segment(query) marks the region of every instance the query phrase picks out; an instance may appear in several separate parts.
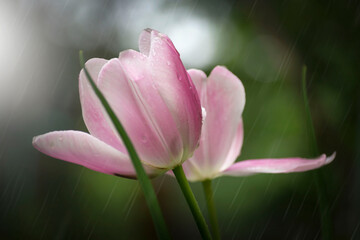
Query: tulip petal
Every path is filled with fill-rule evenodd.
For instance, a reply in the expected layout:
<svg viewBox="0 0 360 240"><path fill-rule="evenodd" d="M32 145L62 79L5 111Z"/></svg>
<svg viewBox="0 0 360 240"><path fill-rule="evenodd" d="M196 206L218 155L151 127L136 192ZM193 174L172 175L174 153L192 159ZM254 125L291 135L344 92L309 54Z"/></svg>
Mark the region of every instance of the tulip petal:
<svg viewBox="0 0 360 240"><path fill-rule="evenodd" d="M99 76L99 87L125 128L141 158L141 160L159 168L166 168L179 164L179 160L174 156L174 152L178 151L182 151L181 140L175 124L172 124L173 119L168 113L166 107L159 99L156 88L152 87L152 79L147 74L147 64L146 57L140 53L133 51L128 51L120 56L120 59L112 59L102 69ZM127 61L134 63L133 65Z"/></svg>
<svg viewBox="0 0 360 240"><path fill-rule="evenodd" d="M164 99L158 90L160 84L162 84L157 77L151 74L151 67L147 58L144 58L142 53L130 50L121 53L119 59L128 79L133 86L134 93L137 97L139 105L156 135L160 138L159 144L163 145L163 150L166 150L168 155L163 163L169 164L169 155L174 161L173 166L180 164L183 159L182 158L184 148L182 136L180 135L178 123L174 120L177 116L173 115L167 103L167 99ZM149 153L145 155L152 154L153 149L149 148L144 150ZM140 147L144 147L143 143ZM133 127L138 128L138 125Z"/></svg>
<svg viewBox="0 0 360 240"><path fill-rule="evenodd" d="M334 152L331 156L327 157L323 154L317 158L313 159L295 158L266 159L262 159L246 160L238 162L234 164L227 169L221 173L221 175L240 176L246 176L255 174L260 173L280 173L301 172L310 170L318 168L324 165L328 164L334 160L336 153Z"/></svg>
<svg viewBox="0 0 360 240"><path fill-rule="evenodd" d="M139 38L139 44L138 42L140 52L147 56L148 56L150 52L151 42L151 35L152 29L146 28L148 29L143 30L140 35Z"/></svg>
<svg viewBox="0 0 360 240"><path fill-rule="evenodd" d="M204 121L199 148L195 152L193 156L189 160L193 166L196 165L197 169L201 169L201 177L210 178L215 175L221 170L233 163L240 152L243 137L242 122L241 116L245 103L245 93L244 88L240 80L226 68L221 66L216 66L207 79L201 71L197 70L189 70L189 73L194 82L201 100L201 104L206 110L206 117Z"/></svg>
<svg viewBox="0 0 360 240"><path fill-rule="evenodd" d="M119 151L96 138L86 133L78 131L56 131L41 135L33 138L33 146L40 151L55 158L81 165L95 171L113 175L134 178L136 175L133 166L127 155ZM145 165L144 166L148 174L153 175L157 173L157 170Z"/></svg>
<svg viewBox="0 0 360 240"><path fill-rule="evenodd" d="M181 61L180 56L170 39L165 35L154 30L147 29L140 35L139 45L140 51L147 56L150 66L151 74L154 80L158 92L164 100L176 123L183 141L183 147L185 151L184 158L189 157L187 152L192 153L197 147L201 131L202 119L200 101L194 85L184 67Z"/></svg>
<svg viewBox="0 0 360 240"><path fill-rule="evenodd" d="M206 172L201 169L198 163L199 159L203 159L204 155L200 155L202 154L196 152L203 150L203 148L200 142L200 147L195 151L196 155L183 163L183 168L187 178L190 181L200 181L213 178L217 176L219 172L223 171L233 164L236 159L239 155L242 147L243 139L243 121L241 121L238 126L238 128L235 136L230 147L228 154L225 158L221 167L221 168L216 171L210 172Z"/></svg>
<svg viewBox="0 0 360 240"><path fill-rule="evenodd" d="M243 121L241 120L238 126L235 137L234 138L231 145L227 156L224 161L222 166L221 167L220 171L222 171L226 169L233 164L238 156L240 155L242 146L243 144L244 133L243 128Z"/></svg>
<svg viewBox="0 0 360 240"><path fill-rule="evenodd" d="M82 113L84 121L91 135L97 138L119 150L123 152L126 151L121 140L114 128L112 122L92 88L83 70L81 70L79 78L79 86L80 98L82 109ZM96 84L99 82L98 76L101 69L108 61L108 60L97 58L93 58L86 62L86 66L89 72Z"/></svg>
<svg viewBox="0 0 360 240"><path fill-rule="evenodd" d="M205 85L205 82L207 78L206 74L201 70L195 69L190 69L187 71L191 79L195 86L197 91L200 98L200 101L202 96L199 94L202 94L202 92L201 90L204 83Z"/></svg>

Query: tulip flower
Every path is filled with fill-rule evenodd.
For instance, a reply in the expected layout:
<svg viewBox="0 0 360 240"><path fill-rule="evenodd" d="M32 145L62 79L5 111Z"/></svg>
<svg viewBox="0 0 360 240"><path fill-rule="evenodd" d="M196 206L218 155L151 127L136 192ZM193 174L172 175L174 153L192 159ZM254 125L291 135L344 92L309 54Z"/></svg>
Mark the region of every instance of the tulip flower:
<svg viewBox="0 0 360 240"><path fill-rule="evenodd" d="M139 52L132 50L121 52L119 57L110 60L100 59L91 59L85 65L86 69L80 72L79 82L80 96L83 117L90 134L76 131L60 131L48 133L34 138L33 145L40 151L50 156L81 165L93 170L109 174L126 177L133 177L138 176L153 217L159 237L163 239L169 238L161 212L156 199L155 193L144 171L143 166L149 175L155 176L172 168L192 212L201 234L204 239L210 239L210 233L193 194L185 177L181 164L190 157L198 146L202 123L202 111L197 92L190 78L181 61L180 56L170 39L165 35L150 29L142 31L139 40ZM82 53L79 60L83 61ZM123 136L123 142L119 135Z"/></svg>
<svg viewBox="0 0 360 240"><path fill-rule="evenodd" d="M206 111L206 116L204 120L199 147L191 158L183 164L183 166L186 176L189 181L202 181L204 190L206 197L206 201L213 233L214 239L220 239L220 234L217 221L212 189L211 184L211 180L222 175L239 176L246 176L261 173L279 173L300 172L318 168L331 162L335 158L335 153L329 157L324 154L314 159L292 158L244 160L245 161L235 162L240 153L243 141L243 127L242 114L245 104L245 91L242 82L232 73L226 67L218 66L212 70L208 78L204 72L195 69L187 70L194 83L202 105Z"/></svg>
<svg viewBox="0 0 360 240"><path fill-rule="evenodd" d="M331 162L335 158L335 153L327 158L325 154L313 159L296 158L264 159L245 160L234 163L240 153L243 141L243 127L242 114L245 104L245 93L243 85L239 79L225 67L217 66L212 71L208 78L205 73L199 70L192 69L188 71L196 87L202 106L206 111L206 116L204 120L199 147L191 158L182 165L189 181L201 181L218 177L223 175L238 176L246 176L261 173L279 173L300 172L318 168Z"/></svg>
<svg viewBox="0 0 360 240"><path fill-rule="evenodd" d="M120 53L119 57L108 60L97 58L90 59L85 65L95 83L109 103L131 139L147 173L154 176L173 168L181 164L192 155L198 144L200 136L202 121L201 107L196 90L181 61L180 56L170 39L165 35L154 30L146 29L141 34L139 40L139 52L132 50L127 50ZM38 136L33 139L33 146L49 156L84 166L95 171L119 176L132 177L136 176L132 163L121 139L114 127L103 106L94 92L83 70L81 70L79 78L79 88L83 119L90 134L78 131L57 131Z"/></svg>

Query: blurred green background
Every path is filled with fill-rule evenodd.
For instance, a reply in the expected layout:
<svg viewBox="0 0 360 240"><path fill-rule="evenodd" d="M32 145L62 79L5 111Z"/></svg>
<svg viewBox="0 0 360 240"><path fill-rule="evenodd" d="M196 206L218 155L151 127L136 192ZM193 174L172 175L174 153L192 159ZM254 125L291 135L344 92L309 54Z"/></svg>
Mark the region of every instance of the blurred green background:
<svg viewBox="0 0 360 240"><path fill-rule="evenodd" d="M78 50L83 49L87 58L98 57L109 58L116 57L120 51L130 48L137 49L137 38L142 29L149 27L170 35L187 68L201 68L208 74L215 65L225 65L243 81L247 96L244 117L245 138L240 160L252 158L300 156L311 158L301 86L301 68L304 63L308 66L308 94L320 151L329 154L337 150L336 160L321 170L325 180L330 203L334 239L360 239L360 58L360 5L358 1L287 0L177 1L53 0L0 0L0 239L154 239L155 232L142 194L136 181L98 173L76 165L53 159L38 152L31 145L32 137L49 131L73 129L87 131L82 119L78 90ZM321 239L318 198L312 172L280 175L258 175L245 178L222 177L214 181L215 199L223 239ZM175 239L196 239L200 237L187 205L174 179L168 176L162 176L153 180L166 220ZM202 208L205 212L205 204L201 185L195 182L192 186Z"/></svg>

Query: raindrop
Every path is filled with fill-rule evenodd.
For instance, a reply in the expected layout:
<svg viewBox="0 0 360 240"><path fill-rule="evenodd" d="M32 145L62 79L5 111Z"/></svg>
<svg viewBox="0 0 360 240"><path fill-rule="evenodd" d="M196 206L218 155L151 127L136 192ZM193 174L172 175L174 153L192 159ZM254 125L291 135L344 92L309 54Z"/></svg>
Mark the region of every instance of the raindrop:
<svg viewBox="0 0 360 240"><path fill-rule="evenodd" d="M171 64L171 62L169 61L167 61L167 65L170 66Z"/></svg>
<svg viewBox="0 0 360 240"><path fill-rule="evenodd" d="M179 81L182 81L182 76L179 74L177 74L177 77Z"/></svg>

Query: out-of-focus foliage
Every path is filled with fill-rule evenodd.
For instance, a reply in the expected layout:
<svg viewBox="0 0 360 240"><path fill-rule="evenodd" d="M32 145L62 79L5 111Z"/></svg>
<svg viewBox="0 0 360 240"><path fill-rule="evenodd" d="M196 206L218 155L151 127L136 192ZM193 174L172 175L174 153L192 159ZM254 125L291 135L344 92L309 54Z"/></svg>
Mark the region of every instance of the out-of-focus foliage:
<svg viewBox="0 0 360 240"><path fill-rule="evenodd" d="M143 28L150 27L167 33L174 41L187 68L201 68L208 73L216 64L225 65L243 81L247 96L244 114L245 139L240 160L252 158L301 156L311 158L301 91L301 65L308 65L309 99L320 151L329 154L336 150L338 155L333 163L321 170L326 181L334 227L334 239L357 239L360 235L360 158L359 79L360 5L355 1L287 1L283 0L263 1L129 1L94 1L56 0L0 1L0 226L2 239L152 239L155 234L145 203L136 181L105 175L48 157L36 151L31 145L32 137L52 130L75 129L86 131L81 115L77 78L80 69L77 54L79 49L84 49L87 57L115 58L120 50L137 47L137 36ZM319 232L320 227L317 195L314 180L310 172L284 175L259 175L246 178L221 178L214 181L215 197L222 236L227 239L320 239ZM174 179L163 175L153 181L158 192L161 205L172 234L176 239L199 238L193 219ZM201 206L206 209L200 184L192 184Z"/></svg>

